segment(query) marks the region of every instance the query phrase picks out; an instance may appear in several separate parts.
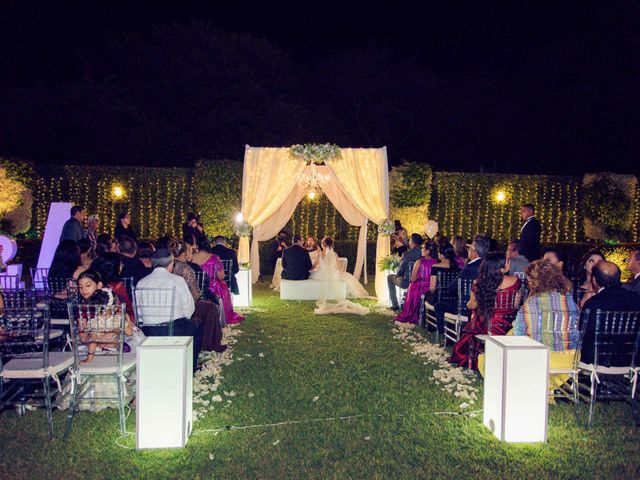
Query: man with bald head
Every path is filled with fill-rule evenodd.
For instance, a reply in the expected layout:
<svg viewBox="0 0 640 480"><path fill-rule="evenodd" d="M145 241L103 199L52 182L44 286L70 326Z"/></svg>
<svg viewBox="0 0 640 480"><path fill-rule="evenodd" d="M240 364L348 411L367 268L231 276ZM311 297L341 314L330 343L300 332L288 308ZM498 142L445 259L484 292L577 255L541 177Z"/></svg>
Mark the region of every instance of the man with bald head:
<svg viewBox="0 0 640 480"><path fill-rule="evenodd" d="M622 288L620 270L616 264L606 261L601 261L592 268L592 288L598 293L584 303L583 311L588 309L593 312L598 309L604 311L640 311L640 296L629 290ZM595 317L592 313L588 318L584 317L582 321L588 321L583 342L581 356L581 361L585 363L592 363L594 359L595 333L596 326ZM617 364L615 356L611 361L611 366L626 366ZM619 352L623 353L625 346L621 344ZM628 358L621 357L621 361L628 363Z"/></svg>

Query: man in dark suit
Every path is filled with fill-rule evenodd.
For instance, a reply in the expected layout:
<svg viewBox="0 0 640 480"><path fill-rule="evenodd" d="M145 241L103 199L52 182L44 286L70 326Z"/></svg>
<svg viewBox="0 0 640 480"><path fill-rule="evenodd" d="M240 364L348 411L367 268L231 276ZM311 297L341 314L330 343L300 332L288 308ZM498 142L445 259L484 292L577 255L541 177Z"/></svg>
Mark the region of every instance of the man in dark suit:
<svg viewBox="0 0 640 480"><path fill-rule="evenodd" d="M412 233L409 239L409 249L402 256L399 268L396 274L390 274L387 278L389 292L389 296L392 310L399 310L399 306L396 291L396 285L405 290L409 287L412 265L422 257L421 247L423 240L421 236L416 233Z"/></svg>
<svg viewBox="0 0 640 480"><path fill-rule="evenodd" d="M86 218L85 208L77 205L70 208L70 217L64 224L59 241L61 242L65 240L72 240L76 242L86 237L86 233L83 227L83 223Z"/></svg>
<svg viewBox="0 0 640 480"><path fill-rule="evenodd" d="M237 256L237 252L226 245L227 240L226 237L219 235L214 238L215 245L210 250L210 252L218 256L222 260L232 260L231 272L225 272L230 278L230 282L228 282L228 286L233 294L238 295L239 291L236 275L239 271L239 266Z"/></svg>
<svg viewBox="0 0 640 480"><path fill-rule="evenodd" d="M588 364L594 362L596 325L595 318L595 310L610 311L640 311L640 296L629 290L622 288L620 280L621 273L617 265L611 262L601 261L592 268L592 287L598 293L585 302L583 311L590 310L588 318L584 316L581 321L587 321L581 352L581 361ZM629 361L627 349L629 346L622 343L622 338L619 346L620 358L613 357L609 366L627 366Z"/></svg>
<svg viewBox="0 0 640 480"><path fill-rule="evenodd" d="M127 236L121 236L118 240L118 249L122 259L122 269L120 275L123 278L133 278L134 285L137 285L138 281L143 278L152 273L153 269L144 265L141 260L136 257L137 251L137 245L134 240Z"/></svg>
<svg viewBox="0 0 640 480"><path fill-rule="evenodd" d="M531 262L540 258L540 248L541 226L540 222L535 217L535 207L531 204L523 204L520 209L520 216L522 221L524 222L520 230L520 248L519 253L525 257Z"/></svg>
<svg viewBox="0 0 640 480"><path fill-rule="evenodd" d="M310 272L313 266L308 251L303 246L302 237L298 234L293 235L293 245L283 250L282 255L282 265L283 269L282 274L282 279L293 280L304 280L309 278Z"/></svg>
<svg viewBox="0 0 640 480"><path fill-rule="evenodd" d="M457 298L458 290L458 279L463 279L474 280L477 278L479 267L485 255L489 253L490 245L490 239L485 235L479 234L474 237L473 243L469 246L469 261L465 267L461 270L459 275L448 285L448 289L454 298ZM456 303L440 302L434 305L438 328L438 333L444 333L444 313L457 313L457 307Z"/></svg>
<svg viewBox="0 0 640 480"><path fill-rule="evenodd" d="M628 283L623 286L626 289L634 292L640 295L640 248L634 251L631 255L629 259L628 267L634 276L634 278Z"/></svg>

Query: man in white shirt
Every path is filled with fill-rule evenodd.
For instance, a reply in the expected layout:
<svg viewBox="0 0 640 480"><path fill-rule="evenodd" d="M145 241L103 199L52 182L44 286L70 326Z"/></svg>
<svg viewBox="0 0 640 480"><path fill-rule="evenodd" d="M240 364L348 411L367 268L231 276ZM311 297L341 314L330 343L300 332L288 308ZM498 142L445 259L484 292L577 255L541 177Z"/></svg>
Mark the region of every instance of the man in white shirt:
<svg viewBox="0 0 640 480"><path fill-rule="evenodd" d="M153 272L139 281L136 287L136 299L138 303L138 307L144 322L142 329L146 336L168 336L170 323L173 323L173 336L193 336L193 367L196 368L202 341L203 323L197 325L191 318L195 310L193 297L184 279L172 273L174 262L173 256L167 248L160 248L154 252L151 258ZM174 289L173 309L168 305L165 311L152 303L153 296L147 289Z"/></svg>

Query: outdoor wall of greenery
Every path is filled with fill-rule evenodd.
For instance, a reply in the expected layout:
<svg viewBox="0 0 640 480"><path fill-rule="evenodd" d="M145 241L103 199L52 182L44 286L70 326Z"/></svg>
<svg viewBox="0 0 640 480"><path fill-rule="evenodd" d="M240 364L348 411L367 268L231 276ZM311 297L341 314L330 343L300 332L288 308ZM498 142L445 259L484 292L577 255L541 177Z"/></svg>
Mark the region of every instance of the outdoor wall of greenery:
<svg viewBox="0 0 640 480"><path fill-rule="evenodd" d="M573 242L587 239L640 241L640 188L636 177L607 174L576 176L545 176L474 173L435 172L427 165L404 162L390 171L390 218L400 220L408 230L422 233L428 217L437 221L442 232L447 235L460 234L468 238L478 232L485 232L501 242L517 236L519 228L519 206L523 203L533 203L543 226L542 242ZM90 167L80 166L41 166L34 169L29 163L0 160L0 182L3 192L0 204L3 230L15 234L29 230L32 237L42 236L50 202L69 201L86 206L89 213L98 213L103 231L112 232L118 212L125 210L131 211L134 226L141 236L152 238L166 234L179 235L186 212L193 211L200 213L209 233L232 235L234 216L241 208L242 162L226 160L199 160L193 168ZM325 196L315 200L304 199L297 207L287 227L292 232L319 237L331 235L344 241L357 241L358 229L347 224ZM378 228L369 224L368 240L375 240ZM120 187L121 197L114 196L114 187Z"/></svg>

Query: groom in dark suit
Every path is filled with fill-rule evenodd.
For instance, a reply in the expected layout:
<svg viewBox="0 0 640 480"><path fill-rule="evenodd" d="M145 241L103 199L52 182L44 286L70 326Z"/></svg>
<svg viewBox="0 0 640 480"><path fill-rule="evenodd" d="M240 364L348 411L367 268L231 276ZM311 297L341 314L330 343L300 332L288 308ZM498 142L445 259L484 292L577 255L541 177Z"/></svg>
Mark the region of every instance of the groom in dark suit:
<svg viewBox="0 0 640 480"><path fill-rule="evenodd" d="M522 221L524 222L520 230L520 248L519 253L524 256L531 262L540 258L540 248L541 226L540 222L535 217L535 207L531 204L523 204L520 209L520 216Z"/></svg>
<svg viewBox="0 0 640 480"><path fill-rule="evenodd" d="M308 251L304 249L301 235L297 234L293 236L293 245L285 249L282 254L282 265L283 269L282 274L282 279L293 280L304 280L308 279L313 265L312 264Z"/></svg>

